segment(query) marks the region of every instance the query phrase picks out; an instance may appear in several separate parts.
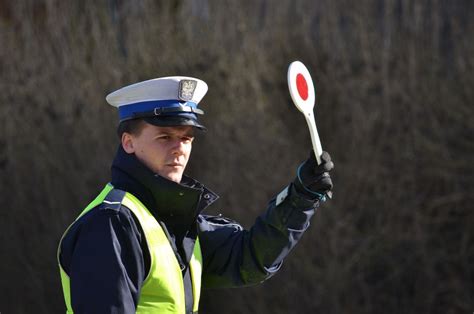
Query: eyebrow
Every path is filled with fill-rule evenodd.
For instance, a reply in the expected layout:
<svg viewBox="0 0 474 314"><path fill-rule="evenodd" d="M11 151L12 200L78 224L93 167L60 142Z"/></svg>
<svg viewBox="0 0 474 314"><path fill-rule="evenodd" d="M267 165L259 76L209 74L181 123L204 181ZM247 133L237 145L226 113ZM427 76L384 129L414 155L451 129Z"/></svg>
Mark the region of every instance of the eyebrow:
<svg viewBox="0 0 474 314"><path fill-rule="evenodd" d="M175 132L163 131L158 131L155 135L155 137L162 136L162 135L177 136L181 136L194 137L194 133L192 129L183 133L182 133L179 131Z"/></svg>

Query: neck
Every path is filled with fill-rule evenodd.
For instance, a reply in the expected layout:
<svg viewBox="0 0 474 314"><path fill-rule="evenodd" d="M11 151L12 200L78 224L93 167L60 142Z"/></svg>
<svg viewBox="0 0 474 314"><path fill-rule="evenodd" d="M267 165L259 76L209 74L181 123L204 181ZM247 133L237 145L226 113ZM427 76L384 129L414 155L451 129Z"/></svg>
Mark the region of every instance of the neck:
<svg viewBox="0 0 474 314"><path fill-rule="evenodd" d="M130 192L140 199L149 210L154 212L161 219L165 219L168 217L186 217L193 218L204 208L217 199L218 196L206 189L203 185L191 178L183 176L179 183L167 179L161 176L155 174L139 161L134 154L127 154L120 145L112 166L112 184L117 188ZM203 193L209 194L212 196L202 200Z"/></svg>

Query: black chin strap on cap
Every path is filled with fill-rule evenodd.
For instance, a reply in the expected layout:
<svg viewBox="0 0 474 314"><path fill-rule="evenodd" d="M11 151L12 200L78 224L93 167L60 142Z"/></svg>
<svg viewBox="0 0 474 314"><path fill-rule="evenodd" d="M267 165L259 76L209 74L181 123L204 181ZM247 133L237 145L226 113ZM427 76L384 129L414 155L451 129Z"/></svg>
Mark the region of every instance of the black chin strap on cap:
<svg viewBox="0 0 474 314"><path fill-rule="evenodd" d="M147 117L161 116L166 115L170 113L192 113L202 115L204 115L204 111L200 109L188 106L180 105L181 106L171 107L160 107L154 108L154 110L153 111L143 112L139 112L133 113L132 117L130 119L144 118Z"/></svg>

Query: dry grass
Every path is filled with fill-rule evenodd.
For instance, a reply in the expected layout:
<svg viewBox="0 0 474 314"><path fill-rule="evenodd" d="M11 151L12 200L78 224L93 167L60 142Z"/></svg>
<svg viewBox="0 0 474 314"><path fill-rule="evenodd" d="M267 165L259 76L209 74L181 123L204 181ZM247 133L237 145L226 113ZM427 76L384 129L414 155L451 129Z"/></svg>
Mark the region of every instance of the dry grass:
<svg viewBox="0 0 474 314"><path fill-rule="evenodd" d="M310 144L303 117L292 107L285 82L287 64L297 58L308 65L317 87L316 117L323 145L335 159L335 198L319 211L310 230L276 277L258 288L204 292L202 312L211 313L273 313L471 313L474 309L474 277L473 198L474 8L470 1L386 0L338 1L239 1L117 1L0 1L0 128L1 250L1 313L56 313L64 309L55 260L56 243L65 227L108 179L110 162L117 144L114 132L116 113L105 104L104 95L120 86L148 78L177 74L196 76L207 81L211 88L202 105L210 132L197 140L189 172L221 194L223 200L210 212L222 212L250 226L255 216L263 210L266 201L292 179L296 165L306 157Z"/></svg>

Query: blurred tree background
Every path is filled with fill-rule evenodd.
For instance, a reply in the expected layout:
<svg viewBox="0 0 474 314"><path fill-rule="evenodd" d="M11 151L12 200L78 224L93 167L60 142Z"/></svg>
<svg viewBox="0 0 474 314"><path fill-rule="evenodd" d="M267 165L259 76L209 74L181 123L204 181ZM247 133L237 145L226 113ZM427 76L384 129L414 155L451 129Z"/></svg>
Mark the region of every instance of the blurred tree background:
<svg viewBox="0 0 474 314"><path fill-rule="evenodd" d="M210 213L222 213L250 227L256 216L264 210L267 200L281 190L294 176L296 166L308 156L310 141L304 118L292 105L286 85L286 66L295 59L307 64L317 88L316 118L324 150L329 151L335 161L333 198L318 211L311 227L275 277L259 286L242 289L204 291L201 313L472 313L474 309L474 169L474 3L470 0L347 0L215 1L201 0L155 1L148 0L70 1L0 0L0 237L0 313L62 313L64 308L55 256L57 244L64 230L108 180L110 164L118 144L115 129L118 114L104 100L106 94L124 85L160 76L185 75L200 77L211 87L201 106L206 112L203 121L210 131L197 139L188 172L222 196Z"/></svg>

